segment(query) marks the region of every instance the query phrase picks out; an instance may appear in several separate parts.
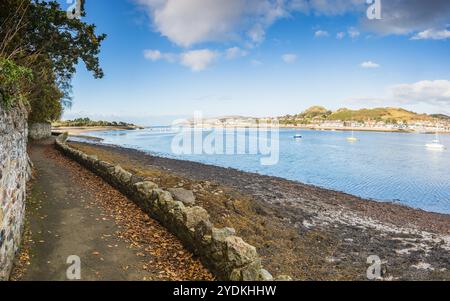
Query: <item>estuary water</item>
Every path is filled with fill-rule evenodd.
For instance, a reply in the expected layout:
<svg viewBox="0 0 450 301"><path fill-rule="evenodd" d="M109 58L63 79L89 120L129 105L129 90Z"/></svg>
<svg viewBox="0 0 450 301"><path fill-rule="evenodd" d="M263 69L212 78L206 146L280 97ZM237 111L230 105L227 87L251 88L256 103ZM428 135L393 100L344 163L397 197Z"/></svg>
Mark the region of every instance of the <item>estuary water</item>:
<svg viewBox="0 0 450 301"><path fill-rule="evenodd" d="M357 142L351 143L346 140L352 133L339 131L280 130L279 139L279 164L265 166L260 163L261 155L208 155L174 154L171 147L175 134L167 128L156 128L132 131L117 131L93 132L88 135L104 139L104 143L112 144L141 150L154 155L198 162L289 179L380 201L397 202L412 207L434 212L450 214L450 135L442 135L439 140L448 148L440 151L427 149L425 145L434 139L434 135L402 133L356 132ZM295 140L294 135L302 135L302 139ZM252 135L250 132L243 135ZM209 134L205 130L204 135Z"/></svg>

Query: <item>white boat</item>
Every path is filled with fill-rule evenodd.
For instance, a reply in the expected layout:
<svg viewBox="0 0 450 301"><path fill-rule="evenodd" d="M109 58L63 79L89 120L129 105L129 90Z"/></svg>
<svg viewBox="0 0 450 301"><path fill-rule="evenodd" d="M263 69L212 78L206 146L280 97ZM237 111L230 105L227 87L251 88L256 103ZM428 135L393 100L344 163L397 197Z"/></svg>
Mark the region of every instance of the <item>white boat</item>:
<svg viewBox="0 0 450 301"><path fill-rule="evenodd" d="M357 142L359 139L355 137L355 133L353 127L353 113L351 113L351 122L352 132L352 136L347 138L347 141L350 142Z"/></svg>
<svg viewBox="0 0 450 301"><path fill-rule="evenodd" d="M303 138L302 135L298 134L297 133L294 137L294 139L298 140Z"/></svg>
<svg viewBox="0 0 450 301"><path fill-rule="evenodd" d="M428 149L441 150L445 149L445 147L444 145L440 143L439 136L438 132L436 132L436 138L430 143L426 144L426 146Z"/></svg>
<svg viewBox="0 0 450 301"><path fill-rule="evenodd" d="M351 142L355 142L359 140L359 139L355 137L354 130L352 130L352 136L347 138L347 141Z"/></svg>

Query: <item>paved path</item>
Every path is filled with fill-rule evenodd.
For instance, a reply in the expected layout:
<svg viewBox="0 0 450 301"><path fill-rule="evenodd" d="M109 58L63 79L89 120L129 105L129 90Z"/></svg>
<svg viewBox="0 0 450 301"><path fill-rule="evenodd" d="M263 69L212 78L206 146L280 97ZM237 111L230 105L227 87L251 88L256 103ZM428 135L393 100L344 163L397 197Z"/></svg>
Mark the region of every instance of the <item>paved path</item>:
<svg viewBox="0 0 450 301"><path fill-rule="evenodd" d="M81 259L81 280L180 280L207 279L212 277L197 260L193 259L191 254L183 248L180 242L157 223L149 218L126 198L99 178L63 156L53 148L52 140L44 141L30 146L30 155L35 167L35 178L28 199L28 221L31 237L27 241L30 259L21 280L67 280L66 271L70 265L66 263L68 257L74 255Z"/></svg>

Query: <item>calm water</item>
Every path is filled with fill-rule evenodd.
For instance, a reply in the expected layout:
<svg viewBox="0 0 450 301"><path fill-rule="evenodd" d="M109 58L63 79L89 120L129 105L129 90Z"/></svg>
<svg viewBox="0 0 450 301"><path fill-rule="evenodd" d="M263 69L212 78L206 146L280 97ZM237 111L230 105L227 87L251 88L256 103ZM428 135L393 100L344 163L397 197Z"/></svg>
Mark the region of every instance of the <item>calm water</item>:
<svg viewBox="0 0 450 301"><path fill-rule="evenodd" d="M350 134L345 132L280 130L280 163L273 166L261 166L259 156L245 155L234 156L218 155L174 155L171 151L171 144L174 133L158 132L147 129L137 131L98 132L89 134L101 138L108 143L139 149L155 155L173 158L189 160L225 167L230 167L246 171L281 177L382 201L395 201L409 206L431 211L450 214L450 150L434 151L426 149L424 145L434 139L434 135L414 134L357 132L356 136L361 140L355 143L349 143L346 139ZM442 135L440 141L450 149L450 135ZM304 139L296 142L292 137L300 132Z"/></svg>

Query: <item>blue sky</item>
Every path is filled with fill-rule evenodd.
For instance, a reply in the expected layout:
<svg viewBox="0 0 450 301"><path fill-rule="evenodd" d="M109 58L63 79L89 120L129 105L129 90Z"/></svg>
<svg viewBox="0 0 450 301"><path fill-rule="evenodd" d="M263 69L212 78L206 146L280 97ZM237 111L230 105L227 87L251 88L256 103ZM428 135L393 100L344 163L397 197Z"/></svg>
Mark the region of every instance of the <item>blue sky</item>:
<svg viewBox="0 0 450 301"><path fill-rule="evenodd" d="M260 116L274 116L297 113L312 105L322 105L331 109L391 106L398 106L421 112L450 114L450 1L382 0L382 20L369 20L365 14L369 6L365 0L275 0L87 0L87 15L85 21L95 23L99 32L108 34L101 51L101 62L106 77L95 81L81 63L74 79L74 106L65 113L65 118L85 116L100 119L135 121L144 124L168 123L174 118L193 115L194 111L201 111L207 116L239 115Z"/></svg>

